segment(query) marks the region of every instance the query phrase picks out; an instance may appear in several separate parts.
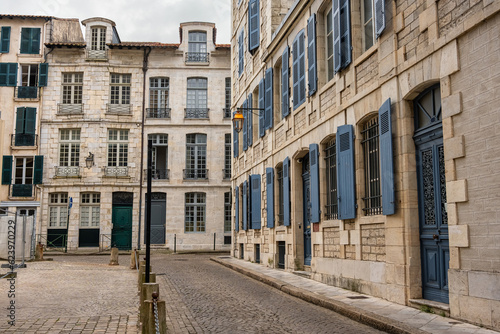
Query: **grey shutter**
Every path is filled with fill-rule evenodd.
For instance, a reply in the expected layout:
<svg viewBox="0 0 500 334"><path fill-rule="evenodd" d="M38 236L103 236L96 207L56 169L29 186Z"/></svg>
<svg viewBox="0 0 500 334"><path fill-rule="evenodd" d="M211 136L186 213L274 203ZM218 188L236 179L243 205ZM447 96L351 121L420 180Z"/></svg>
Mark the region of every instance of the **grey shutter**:
<svg viewBox="0 0 500 334"><path fill-rule="evenodd" d="M11 86L13 87L17 85L17 76L18 64L16 63L0 63L0 86Z"/></svg>
<svg viewBox="0 0 500 334"><path fill-rule="evenodd" d="M274 218L275 220L274 213L274 172L273 168L268 167L267 169L266 167L266 189L267 221L267 227L269 228L273 228L274 226Z"/></svg>
<svg viewBox="0 0 500 334"><path fill-rule="evenodd" d="M248 6L248 19L249 35L248 33L249 39L249 51L252 51L259 47L260 41L260 33L259 10L259 0L250 0Z"/></svg>
<svg viewBox="0 0 500 334"><path fill-rule="evenodd" d="M33 184L42 184L43 182L43 156L39 155L40 156L35 156L34 165L34 171Z"/></svg>
<svg viewBox="0 0 500 334"><path fill-rule="evenodd" d="M239 76L241 76L243 72L244 68L244 31L243 29L240 33L238 41L238 60Z"/></svg>
<svg viewBox="0 0 500 334"><path fill-rule="evenodd" d="M316 39L316 14L313 14L308 20L307 26L308 42L308 95L310 96L314 94L317 90L317 62Z"/></svg>
<svg viewBox="0 0 500 334"><path fill-rule="evenodd" d="M290 113L289 98L290 87L289 86L289 48L287 45L282 55L281 84L281 93L282 91L281 101L282 117L285 118Z"/></svg>
<svg viewBox="0 0 500 334"><path fill-rule="evenodd" d="M252 107L253 109L253 105L252 98L253 100L253 95L251 92L248 96L247 101L247 105L248 111L247 115L248 119L247 126L247 131L248 147L252 146L253 144L253 112Z"/></svg>
<svg viewBox="0 0 500 334"><path fill-rule="evenodd" d="M293 96L293 106L295 110L299 104L300 97L299 96L299 59L300 61L299 52L299 46L298 48L299 41L298 34L292 44L292 50L293 62L292 66Z"/></svg>
<svg viewBox="0 0 500 334"><path fill-rule="evenodd" d="M283 164L283 205L284 211L283 215L284 223L285 226L290 226L291 222L291 218L290 216L291 212L290 203L290 174L289 176L290 170L290 160L287 156L284 161Z"/></svg>
<svg viewBox="0 0 500 334"><path fill-rule="evenodd" d="M251 213L252 211L251 217L252 229L261 229L261 175L256 174L250 176L251 197Z"/></svg>
<svg viewBox="0 0 500 334"><path fill-rule="evenodd" d="M320 220L320 205L319 196L320 192L319 173L319 148L318 144L310 144L309 147L310 178L311 212L311 223L318 223Z"/></svg>
<svg viewBox="0 0 500 334"><path fill-rule="evenodd" d="M11 27L1 27L1 32L0 49L0 53L8 53L10 49L10 39Z"/></svg>
<svg viewBox="0 0 500 334"><path fill-rule="evenodd" d="M393 160L392 137L391 110L391 101L389 97L382 105L379 110L379 130L380 136L379 140L380 146L380 155L382 191L382 210L384 215L391 215L395 213L395 196L394 181Z"/></svg>
<svg viewBox="0 0 500 334"><path fill-rule="evenodd" d="M304 32L302 29L297 35L293 43L293 102L294 110L302 104L305 100L305 57L304 36Z"/></svg>
<svg viewBox="0 0 500 334"><path fill-rule="evenodd" d="M265 133L265 110L264 112L265 106L265 81L263 77L259 83L259 101L258 105L259 111L259 137L263 137Z"/></svg>
<svg viewBox="0 0 500 334"><path fill-rule="evenodd" d="M342 220L349 219L354 219L356 215L355 181L354 141L353 125L344 125L337 128L337 143L336 147L337 153L337 170L338 192L338 218Z"/></svg>
<svg viewBox="0 0 500 334"><path fill-rule="evenodd" d="M351 62L351 41L350 18L350 0L341 0L340 16L341 32L341 68L347 67Z"/></svg>
<svg viewBox="0 0 500 334"><path fill-rule="evenodd" d="M238 157L239 153L239 134L235 129L233 126L233 157L236 158ZM233 119L235 113L233 111Z"/></svg>
<svg viewBox="0 0 500 334"><path fill-rule="evenodd" d="M10 185L12 180L12 175L13 157L11 156L5 156L4 154L2 162L2 185Z"/></svg>
<svg viewBox="0 0 500 334"><path fill-rule="evenodd" d="M333 30L333 40L334 48L333 52L334 66L334 70L336 74L341 68L341 35L340 12L340 0L333 0L332 10L333 24L332 26Z"/></svg>
<svg viewBox="0 0 500 334"><path fill-rule="evenodd" d="M39 74L38 85L39 87L43 87L47 86L48 76L48 68L49 64L47 63L40 63L39 68Z"/></svg>
<svg viewBox="0 0 500 334"><path fill-rule="evenodd" d="M271 129L273 125L273 68L268 68L265 73L265 110L264 114L265 122L265 130Z"/></svg>
<svg viewBox="0 0 500 334"><path fill-rule="evenodd" d="M247 189L247 182L246 179L243 183L242 198L242 206L243 230L247 230L248 209Z"/></svg>
<svg viewBox="0 0 500 334"><path fill-rule="evenodd" d="M375 0L374 3L374 13L375 27L376 38L379 38L385 28L386 24L385 19L385 7L384 9L385 1L383 0Z"/></svg>
<svg viewBox="0 0 500 334"><path fill-rule="evenodd" d="M235 188L235 231L238 232L239 230L239 188L237 185Z"/></svg>
<svg viewBox="0 0 500 334"><path fill-rule="evenodd" d="M242 107L243 109L243 118L244 116L243 125L243 149L245 152L248 148L248 115L247 104L247 100L245 100Z"/></svg>

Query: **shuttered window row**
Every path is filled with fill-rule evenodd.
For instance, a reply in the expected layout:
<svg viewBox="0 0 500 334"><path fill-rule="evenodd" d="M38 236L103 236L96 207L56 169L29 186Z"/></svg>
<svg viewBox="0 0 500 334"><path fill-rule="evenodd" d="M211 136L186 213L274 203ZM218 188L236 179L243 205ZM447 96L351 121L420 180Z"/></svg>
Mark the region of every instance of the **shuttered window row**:
<svg viewBox="0 0 500 334"><path fill-rule="evenodd" d="M17 63L0 63L0 86L7 86L14 87L18 85L17 81L18 65ZM38 86L43 87L47 86L48 76L48 69L49 65L46 63L40 63L38 66Z"/></svg>

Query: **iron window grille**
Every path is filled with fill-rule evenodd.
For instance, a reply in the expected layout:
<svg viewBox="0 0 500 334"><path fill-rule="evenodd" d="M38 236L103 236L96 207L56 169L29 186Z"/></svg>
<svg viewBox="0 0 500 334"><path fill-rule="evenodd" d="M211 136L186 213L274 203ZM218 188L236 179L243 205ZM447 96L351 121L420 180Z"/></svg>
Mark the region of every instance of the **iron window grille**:
<svg viewBox="0 0 500 334"><path fill-rule="evenodd" d="M337 176L336 153L336 139L334 138L328 142L325 150L326 172L327 198L326 205L326 219L338 219L338 213L337 190Z"/></svg>
<svg viewBox="0 0 500 334"><path fill-rule="evenodd" d="M227 77L229 78L225 78L225 107L223 111L224 111L224 118L231 118L231 78Z"/></svg>
<svg viewBox="0 0 500 334"><path fill-rule="evenodd" d="M231 192L225 192L224 195L224 233L230 233L231 231L231 211L232 207L231 204Z"/></svg>
<svg viewBox="0 0 500 334"><path fill-rule="evenodd" d="M224 165L224 169L223 171L224 175L224 179L230 179L231 177L231 135L229 134L225 134L225 148Z"/></svg>
<svg viewBox="0 0 500 334"><path fill-rule="evenodd" d="M362 131L362 144L364 159L365 189L364 206L363 211L366 216L382 214L382 205L380 177L380 166L379 143L379 134L378 117L374 117L365 124Z"/></svg>
<svg viewBox="0 0 500 334"><path fill-rule="evenodd" d="M206 32L200 31L194 31L188 33L188 51L186 54L186 62L205 62L203 63L209 62L209 53L207 53L207 36Z"/></svg>

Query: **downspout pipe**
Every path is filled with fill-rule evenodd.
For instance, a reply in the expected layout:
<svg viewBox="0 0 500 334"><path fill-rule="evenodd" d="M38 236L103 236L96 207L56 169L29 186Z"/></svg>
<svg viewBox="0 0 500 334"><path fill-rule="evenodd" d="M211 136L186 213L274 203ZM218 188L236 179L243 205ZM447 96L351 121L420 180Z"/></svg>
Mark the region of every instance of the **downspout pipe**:
<svg viewBox="0 0 500 334"><path fill-rule="evenodd" d="M140 185L139 200L138 225L138 232L137 249L140 250L141 248L141 230L142 208L143 182L143 175L144 165L143 167L144 159L144 140L145 118L145 109L146 87L146 76L148 68L148 62L149 56L151 52L151 47L147 47L144 49L143 68L142 66L143 74L142 104L141 132L141 138L140 161L140 176L139 181Z"/></svg>

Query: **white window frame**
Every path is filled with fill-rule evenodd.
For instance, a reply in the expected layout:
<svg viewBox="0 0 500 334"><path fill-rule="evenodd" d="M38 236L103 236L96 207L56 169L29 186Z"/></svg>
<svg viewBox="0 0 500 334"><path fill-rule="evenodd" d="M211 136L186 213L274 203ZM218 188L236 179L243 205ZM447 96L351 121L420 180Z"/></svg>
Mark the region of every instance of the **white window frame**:
<svg viewBox="0 0 500 334"><path fill-rule="evenodd" d="M106 47L106 38L107 28L102 26L93 26L95 27L91 27L91 50L102 51L104 51Z"/></svg>
<svg viewBox="0 0 500 334"><path fill-rule="evenodd" d="M66 228L68 219L68 193L49 193L49 228Z"/></svg>
<svg viewBox="0 0 500 334"><path fill-rule="evenodd" d="M110 104L115 105L130 105L131 89L131 74L111 73L110 78Z"/></svg>
<svg viewBox="0 0 500 334"><path fill-rule="evenodd" d="M129 130L115 129L108 129L108 144L107 167L124 167L128 166L128 148L129 134Z"/></svg>
<svg viewBox="0 0 500 334"><path fill-rule="evenodd" d="M368 50L374 45L376 41L375 26L375 19L374 21L375 9L374 0L362 0L361 3L361 14L362 36L362 40L363 52ZM371 16L366 18L366 2L369 2L371 11ZM367 30L371 25L371 34ZM371 35L371 41L367 39L368 35ZM372 44L366 44L371 43Z"/></svg>
<svg viewBox="0 0 500 334"><path fill-rule="evenodd" d="M81 193L80 202L80 228L88 228L95 229L100 227L100 193Z"/></svg>
<svg viewBox="0 0 500 334"><path fill-rule="evenodd" d="M82 104L83 88L83 73L62 73L62 104Z"/></svg>
<svg viewBox="0 0 500 334"><path fill-rule="evenodd" d="M33 156L29 157L15 157L14 162L14 184L33 184L34 174L34 160L35 160ZM21 171L21 175L17 176L17 171ZM22 162L22 166L18 164ZM31 160L31 164L29 163ZM31 174L31 176L28 175Z"/></svg>
<svg viewBox="0 0 500 334"><path fill-rule="evenodd" d="M19 69L18 86L29 87L34 87L38 86L39 66L38 64L19 64ZM27 71L27 82L24 78L24 72L25 68ZM35 81L30 80L33 71L35 71L35 73L32 79Z"/></svg>
<svg viewBox="0 0 500 334"><path fill-rule="evenodd" d="M206 230L206 193L198 192L191 192L185 194L185 218L184 233L204 233ZM193 222L193 226L187 226L188 220L188 210L190 215L192 212ZM188 196L193 196L193 203L188 203ZM197 218L202 214L202 221L198 221Z"/></svg>
<svg viewBox="0 0 500 334"><path fill-rule="evenodd" d="M64 167L79 167L81 133L80 129L59 129L59 166Z"/></svg>

